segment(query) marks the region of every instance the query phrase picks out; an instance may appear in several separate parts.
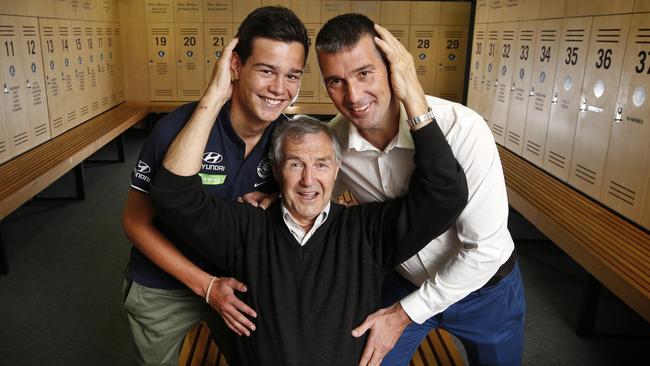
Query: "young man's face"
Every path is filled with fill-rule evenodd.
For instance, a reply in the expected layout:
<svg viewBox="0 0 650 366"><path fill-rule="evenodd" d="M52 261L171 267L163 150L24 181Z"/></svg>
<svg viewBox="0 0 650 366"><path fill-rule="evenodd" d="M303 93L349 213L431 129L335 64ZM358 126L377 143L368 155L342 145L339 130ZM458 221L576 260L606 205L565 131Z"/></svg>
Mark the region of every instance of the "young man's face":
<svg viewBox="0 0 650 366"><path fill-rule="evenodd" d="M237 104L247 120L265 123L274 121L289 104L298 93L305 60L304 46L298 42L289 43L265 38L258 38L253 41L251 54L243 65L237 56L233 55L232 69L236 80L233 91L233 104Z"/></svg>
<svg viewBox="0 0 650 366"><path fill-rule="evenodd" d="M387 68L376 48L373 39L369 36L363 36L351 50L342 50L337 53L330 53L318 52L318 59L325 86L329 95L339 112L353 123L359 129L367 129L380 128L388 120L387 116L393 100Z"/></svg>
<svg viewBox="0 0 650 366"><path fill-rule="evenodd" d="M303 225L312 222L320 214L330 200L335 180L339 169L330 137L323 132L312 134L306 134L299 140L290 137L283 143L283 160L275 169L276 177L281 177L282 197L283 202L293 218Z"/></svg>

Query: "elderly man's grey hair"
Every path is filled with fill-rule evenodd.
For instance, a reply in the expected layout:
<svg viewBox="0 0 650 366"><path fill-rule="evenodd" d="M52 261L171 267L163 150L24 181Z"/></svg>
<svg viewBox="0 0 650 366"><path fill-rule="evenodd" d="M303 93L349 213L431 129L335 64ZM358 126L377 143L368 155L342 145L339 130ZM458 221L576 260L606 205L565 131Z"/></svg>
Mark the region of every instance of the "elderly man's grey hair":
<svg viewBox="0 0 650 366"><path fill-rule="evenodd" d="M341 150L340 145L336 136L329 126L325 123L305 115L295 115L292 119L281 124L275 130L272 136L269 154L269 158L274 166L283 162L283 147L286 140L290 138L292 139L301 140L304 135L311 134L316 134L322 132L329 136L334 150L336 164L339 165L341 160Z"/></svg>

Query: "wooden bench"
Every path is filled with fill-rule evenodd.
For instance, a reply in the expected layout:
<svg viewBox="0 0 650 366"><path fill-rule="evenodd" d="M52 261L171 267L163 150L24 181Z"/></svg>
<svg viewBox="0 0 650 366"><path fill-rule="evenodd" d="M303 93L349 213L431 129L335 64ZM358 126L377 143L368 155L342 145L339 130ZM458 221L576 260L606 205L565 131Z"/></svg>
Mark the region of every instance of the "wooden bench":
<svg viewBox="0 0 650 366"><path fill-rule="evenodd" d="M123 103L48 141L1 165L0 166L0 221L69 171L75 169L77 187L77 198L84 199L83 182L83 161L95 152L113 140L149 114L149 106L127 104ZM0 233L0 273L8 273L8 265L1 232ZM123 160L123 149L119 157Z"/></svg>
<svg viewBox="0 0 650 366"><path fill-rule="evenodd" d="M627 221L608 209L499 145L499 150L507 187L509 204L590 273L583 301L583 306L578 325L577 333L581 336L592 334L597 311L597 306L601 285L605 286L646 320L650 322L650 236L648 231Z"/></svg>
<svg viewBox="0 0 650 366"><path fill-rule="evenodd" d="M205 322L200 322L189 331L185 338L180 352L179 361L179 366L226 366L228 365L224 357L212 339L209 328ZM449 333L443 330L433 330L420 345L416 353L410 363L410 366L457 366L464 365L463 359L456 347Z"/></svg>

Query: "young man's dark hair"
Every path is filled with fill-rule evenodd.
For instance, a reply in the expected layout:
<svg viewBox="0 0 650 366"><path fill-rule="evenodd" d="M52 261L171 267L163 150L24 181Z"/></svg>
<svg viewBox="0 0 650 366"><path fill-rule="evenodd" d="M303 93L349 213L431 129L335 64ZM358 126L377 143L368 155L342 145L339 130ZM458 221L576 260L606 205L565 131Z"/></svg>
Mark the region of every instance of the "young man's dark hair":
<svg viewBox="0 0 650 366"><path fill-rule="evenodd" d="M289 43L296 42L303 44L306 61L307 58L309 45L309 40L306 29L300 19L290 10L284 7L268 6L259 8L249 14L240 25L237 35L239 39L237 44L234 50L240 58L242 64L245 64L247 58L251 55L253 42L257 38L265 38Z"/></svg>
<svg viewBox="0 0 650 366"><path fill-rule="evenodd" d="M324 24L317 36L315 47L317 52L333 53L337 53L342 50L347 50L351 49L359 42L362 37L367 36L374 37L379 35L374 28L374 22L365 15L352 13L348 13L334 17Z"/></svg>

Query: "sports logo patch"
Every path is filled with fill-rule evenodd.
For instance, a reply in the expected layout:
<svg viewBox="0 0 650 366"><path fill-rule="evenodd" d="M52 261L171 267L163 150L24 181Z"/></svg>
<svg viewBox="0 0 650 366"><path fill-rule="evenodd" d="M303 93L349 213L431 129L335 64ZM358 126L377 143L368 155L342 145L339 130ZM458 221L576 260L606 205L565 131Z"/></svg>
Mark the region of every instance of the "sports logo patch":
<svg viewBox="0 0 650 366"><path fill-rule="evenodd" d="M263 179L269 177L271 173L271 168L270 161L268 157L264 157L260 162L257 168L257 173L259 177Z"/></svg>

